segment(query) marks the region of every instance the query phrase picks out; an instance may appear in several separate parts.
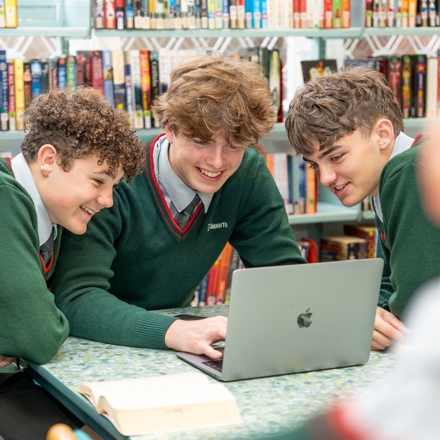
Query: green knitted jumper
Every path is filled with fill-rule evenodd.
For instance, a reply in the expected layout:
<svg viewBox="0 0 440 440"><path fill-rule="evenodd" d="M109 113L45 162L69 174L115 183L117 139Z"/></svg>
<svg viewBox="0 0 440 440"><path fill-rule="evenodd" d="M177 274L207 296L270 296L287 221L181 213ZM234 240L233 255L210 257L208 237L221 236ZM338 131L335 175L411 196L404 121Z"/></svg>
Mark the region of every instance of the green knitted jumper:
<svg viewBox="0 0 440 440"><path fill-rule="evenodd" d="M434 277L438 276L440 271L440 230L433 225L427 217L422 207L417 178L417 154L422 142L418 141L412 148L396 156L388 162L381 173L379 191L383 217L382 223L376 214L376 223L380 236L377 248L377 256L384 259L385 263L379 300L379 305L400 318L413 294L422 284Z"/></svg>
<svg viewBox="0 0 440 440"><path fill-rule="evenodd" d="M39 244L37 216L33 202L28 192L14 179L8 160L0 161L0 204L1 208L0 239L0 354L4 356L20 357L38 364L46 363L54 356L68 335L69 329L68 322L62 313L56 308L53 294L48 291L42 263L39 254ZM53 265L46 278L52 273L59 250L61 239L56 239L55 244ZM58 238L61 237L61 228L58 226Z"/></svg>
<svg viewBox="0 0 440 440"><path fill-rule="evenodd" d="M152 159L151 139L146 149L145 170L129 184L122 182L115 193L113 207L96 214L85 235L77 236L64 231L62 249L53 280L52 287L58 307L68 316L72 335L120 345L154 348L165 348L164 335L175 319L150 311L189 305L193 292L211 267L228 241L237 249L246 267L304 263L288 221L283 200L261 156L253 149L247 149L240 167L214 196L206 215L201 205L182 231L174 221L155 177Z"/></svg>

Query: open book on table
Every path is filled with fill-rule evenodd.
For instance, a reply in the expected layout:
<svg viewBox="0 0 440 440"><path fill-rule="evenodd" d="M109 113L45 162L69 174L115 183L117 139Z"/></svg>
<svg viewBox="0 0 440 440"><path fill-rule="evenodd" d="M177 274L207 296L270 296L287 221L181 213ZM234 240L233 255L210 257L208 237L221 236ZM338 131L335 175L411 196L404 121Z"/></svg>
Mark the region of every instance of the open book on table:
<svg viewBox="0 0 440 440"><path fill-rule="evenodd" d="M242 421L235 399L223 384L211 383L206 376L201 373L185 373L180 374L141 378L85 383L80 386L79 392L85 396L100 414L108 418L120 433L127 436L138 435L164 431L172 431L235 423L241 423Z"/></svg>

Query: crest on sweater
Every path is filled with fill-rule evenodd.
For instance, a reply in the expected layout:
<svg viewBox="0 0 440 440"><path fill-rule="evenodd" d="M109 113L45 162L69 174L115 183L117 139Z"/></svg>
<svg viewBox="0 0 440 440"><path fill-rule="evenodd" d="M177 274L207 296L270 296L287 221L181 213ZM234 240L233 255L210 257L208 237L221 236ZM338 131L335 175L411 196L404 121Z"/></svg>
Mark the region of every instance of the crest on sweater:
<svg viewBox="0 0 440 440"><path fill-rule="evenodd" d="M228 223L226 222L220 222L222 223L218 223L212 224L214 223L209 223L207 227L207 231L209 231L215 229L219 229L228 228Z"/></svg>

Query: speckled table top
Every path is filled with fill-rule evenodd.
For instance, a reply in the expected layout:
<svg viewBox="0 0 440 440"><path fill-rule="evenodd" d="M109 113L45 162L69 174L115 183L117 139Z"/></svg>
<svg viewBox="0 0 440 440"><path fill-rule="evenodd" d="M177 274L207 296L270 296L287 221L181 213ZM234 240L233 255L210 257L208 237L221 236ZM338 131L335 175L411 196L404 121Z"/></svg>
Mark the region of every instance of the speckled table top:
<svg viewBox="0 0 440 440"><path fill-rule="evenodd" d="M197 439L256 438L263 434L280 432L296 426L328 405L335 397L344 398L349 395L358 395L371 393L371 385L393 369L398 361L393 354L372 352L368 363L362 366L312 372L225 383L235 397L244 422L243 424L208 428L197 430L151 435L148 439ZM173 351L141 349L111 345L70 337L53 360L44 366L45 369L75 393L83 382L191 372L196 371L190 365L176 357ZM220 306L186 309L172 309L162 312L169 314L187 313L213 316L218 314L227 315L227 305ZM210 377L210 381L216 381ZM147 437L135 437L139 439Z"/></svg>

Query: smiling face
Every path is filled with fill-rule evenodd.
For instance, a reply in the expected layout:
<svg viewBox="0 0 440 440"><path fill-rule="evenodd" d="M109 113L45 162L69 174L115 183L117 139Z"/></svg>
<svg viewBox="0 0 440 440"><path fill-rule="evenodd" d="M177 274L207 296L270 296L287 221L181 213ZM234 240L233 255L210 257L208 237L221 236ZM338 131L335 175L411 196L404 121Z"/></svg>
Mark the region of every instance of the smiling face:
<svg viewBox="0 0 440 440"><path fill-rule="evenodd" d="M370 135L367 139L358 129L349 135L342 137L327 149L319 151L319 146L316 141L314 154L303 158L315 171L321 183L333 192L345 206L354 206L370 195L374 196L378 193L379 180L381 172L389 158L394 144L394 140L392 124L386 120L378 120Z"/></svg>
<svg viewBox="0 0 440 440"><path fill-rule="evenodd" d="M191 139L181 135L177 135L166 126L165 129L167 139L170 145L168 154L171 166L175 172L185 184L195 191L203 193L212 194L219 190L227 180L231 176L236 172L240 165L244 154L245 148L235 148L229 145L222 137L218 136L206 143L202 142L197 139Z"/></svg>
<svg viewBox="0 0 440 440"><path fill-rule="evenodd" d="M56 162L56 154L52 146L44 146L40 151L38 161L30 164L31 171L43 202L53 223L59 224L68 230L76 234L82 234L86 232L88 223L94 214L113 205L113 189L123 177L123 172L121 167L113 173L110 172L107 164L98 165L98 157L94 155L86 158L74 160L68 171L64 171Z"/></svg>

